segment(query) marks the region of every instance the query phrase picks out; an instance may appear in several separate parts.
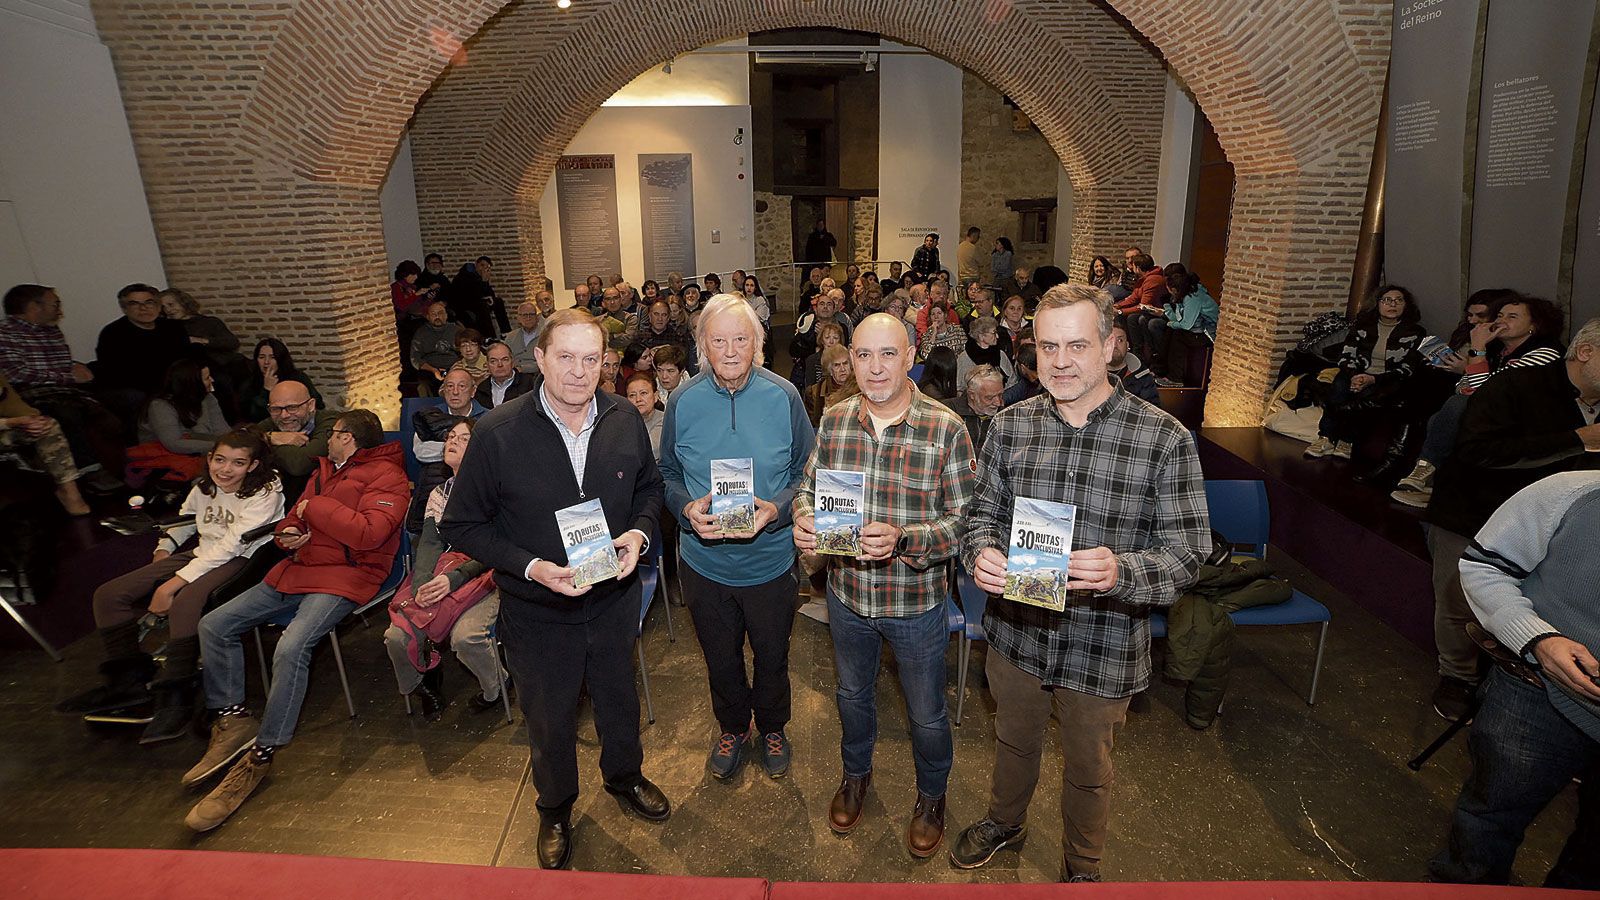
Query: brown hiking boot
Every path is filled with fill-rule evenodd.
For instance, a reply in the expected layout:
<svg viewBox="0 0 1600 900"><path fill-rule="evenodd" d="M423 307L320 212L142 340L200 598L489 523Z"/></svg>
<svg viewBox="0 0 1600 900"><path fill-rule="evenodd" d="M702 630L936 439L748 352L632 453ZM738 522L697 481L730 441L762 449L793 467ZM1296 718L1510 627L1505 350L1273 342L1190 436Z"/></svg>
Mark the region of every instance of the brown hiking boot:
<svg viewBox="0 0 1600 900"><path fill-rule="evenodd" d="M202 759L182 777L183 787L193 787L220 771L236 758L239 754L253 745L260 726L258 721L251 715L219 716L213 724L208 748Z"/></svg>
<svg viewBox="0 0 1600 900"><path fill-rule="evenodd" d="M220 784L191 810L184 821L187 826L197 832L206 832L219 826L239 808L270 771L271 762L258 762L253 753L247 753L233 766Z"/></svg>
<svg viewBox="0 0 1600 900"><path fill-rule="evenodd" d="M908 828L907 837L907 845L910 853L919 858L927 858L934 853L942 841L945 829L945 817L946 801L943 795L936 798L923 795L919 792Z"/></svg>
<svg viewBox="0 0 1600 900"><path fill-rule="evenodd" d="M871 782L871 773L857 777L845 775L840 786L830 805L829 818L829 826L836 833L841 835L848 834L858 823L863 813L865 797Z"/></svg>

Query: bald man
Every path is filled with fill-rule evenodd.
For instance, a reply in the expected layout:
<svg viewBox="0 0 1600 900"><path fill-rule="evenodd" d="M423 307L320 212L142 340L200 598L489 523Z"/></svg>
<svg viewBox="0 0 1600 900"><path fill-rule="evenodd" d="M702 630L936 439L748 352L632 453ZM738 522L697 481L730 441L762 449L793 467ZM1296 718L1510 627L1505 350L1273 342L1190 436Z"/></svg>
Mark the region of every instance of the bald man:
<svg viewBox="0 0 1600 900"><path fill-rule="evenodd" d="M269 417L254 426L272 445L279 473L284 482L285 496L298 496L315 466L317 458L327 455L329 438L338 414L332 411L320 410L318 403L304 383L285 380L270 390L268 406Z"/></svg>
<svg viewBox="0 0 1600 900"><path fill-rule="evenodd" d="M542 312L539 305L532 301L525 301L516 308L515 314L516 328L510 331L504 340L511 353L514 365L519 372L531 373L537 370L537 366L534 353L538 333L548 311Z"/></svg>
<svg viewBox="0 0 1600 900"><path fill-rule="evenodd" d="M876 687L883 644L891 647L906 701L918 792L905 833L908 852L922 859L933 854L944 837L946 788L954 756L945 698L947 561L958 553L963 512L974 485L973 448L964 422L947 407L921 393L908 377L914 359L905 327L891 315L869 315L856 330L850 356L860 394L831 406L821 418L813 452L793 502L793 540L801 551L815 551L815 479L817 469L863 472L865 485L858 557L829 556L827 603L837 677L837 703L841 719L843 778L829 809L829 828L842 835L854 830L863 814L872 777L873 749L877 732Z"/></svg>

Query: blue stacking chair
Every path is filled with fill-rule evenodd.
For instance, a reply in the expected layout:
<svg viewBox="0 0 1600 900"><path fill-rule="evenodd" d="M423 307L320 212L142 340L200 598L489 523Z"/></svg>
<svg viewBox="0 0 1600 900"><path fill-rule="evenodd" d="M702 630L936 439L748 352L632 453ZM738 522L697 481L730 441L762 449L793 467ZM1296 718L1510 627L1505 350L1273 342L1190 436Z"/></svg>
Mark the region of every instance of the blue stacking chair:
<svg viewBox="0 0 1600 900"><path fill-rule="evenodd" d="M988 595L983 590L979 589L970 575L958 568L957 577L958 590L964 618L964 624L959 652L958 695L955 723L958 727L962 721L971 649L975 641L986 641L986 634L983 627L983 621Z"/></svg>
<svg viewBox="0 0 1600 900"><path fill-rule="evenodd" d="M418 479L421 464L415 457L413 449L413 440L414 436L413 417L416 412L425 409L441 406L443 401L435 396L426 398L403 398L402 402L398 436L403 452L407 476L414 484Z"/></svg>
<svg viewBox="0 0 1600 900"><path fill-rule="evenodd" d="M409 535L402 526L399 530L400 544L390 571L375 597L356 609L354 613L365 621L365 613L386 604L394 594L411 568L411 544ZM351 718L356 718L356 713L339 642L336 627L328 633L336 665ZM253 633L261 668L263 688L270 687L269 665L261 637L261 627L257 626ZM294 613L290 611L264 624L268 626L284 628L293 621Z"/></svg>
<svg viewBox="0 0 1600 900"><path fill-rule="evenodd" d="M658 532L651 537L647 558L641 561L638 567L641 583L641 595L636 643L648 724L654 724L655 718L650 692L648 670L643 650L642 631L651 606L655 598L661 578L661 566L662 542ZM666 612L670 629L670 608Z"/></svg>
<svg viewBox="0 0 1600 900"><path fill-rule="evenodd" d="M1204 482L1212 527L1234 545L1234 555L1265 559L1270 531L1270 511L1266 487L1263 481L1226 480ZM1326 606L1298 590L1294 590L1290 598L1282 603L1239 610L1229 614L1236 626L1270 626L1320 624L1307 703L1314 706L1331 615ZM1166 637L1166 615L1156 614L1151 616L1152 638Z"/></svg>

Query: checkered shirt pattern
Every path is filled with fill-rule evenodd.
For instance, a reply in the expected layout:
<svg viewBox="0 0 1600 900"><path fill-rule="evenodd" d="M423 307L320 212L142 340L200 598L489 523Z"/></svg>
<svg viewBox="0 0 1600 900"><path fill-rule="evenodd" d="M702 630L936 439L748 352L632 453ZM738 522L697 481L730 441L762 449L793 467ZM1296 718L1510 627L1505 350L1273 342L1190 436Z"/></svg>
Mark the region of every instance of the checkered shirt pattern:
<svg viewBox="0 0 1600 900"><path fill-rule="evenodd" d="M1117 555L1118 581L1109 592L1074 591L1064 613L999 598L988 603L983 623L991 650L1052 687L1063 687L1106 699L1124 698L1147 688L1151 674L1149 614L1171 605L1194 580L1211 544L1204 483L1193 439L1182 425L1166 413L1130 394L1116 381L1113 395L1091 413L1082 429L1067 424L1046 392L1005 409L994 418L979 458L977 486L962 539L962 562L970 572L980 551L991 546L1008 553L1013 499L1017 496L1073 504L1077 510L1073 548L1107 547Z"/></svg>
<svg viewBox="0 0 1600 900"><path fill-rule="evenodd" d="M839 402L825 412L818 429L816 443L792 507L795 517L814 515L815 473L818 468L856 470L865 472L864 523L881 522L904 529L904 552L883 561L865 561L830 555L829 586L846 606L864 618L917 616L942 604L949 593L948 568L940 563L958 554L963 512L971 496L974 478L974 453L964 422L945 406L916 391L904 419L887 427L881 439L875 434L861 395Z"/></svg>

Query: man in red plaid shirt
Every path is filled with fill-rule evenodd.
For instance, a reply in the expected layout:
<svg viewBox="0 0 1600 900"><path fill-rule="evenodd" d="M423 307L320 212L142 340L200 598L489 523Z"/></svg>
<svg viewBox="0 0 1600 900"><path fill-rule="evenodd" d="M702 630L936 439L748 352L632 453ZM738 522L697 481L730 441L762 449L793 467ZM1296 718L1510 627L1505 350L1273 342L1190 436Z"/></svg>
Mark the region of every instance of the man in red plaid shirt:
<svg viewBox="0 0 1600 900"><path fill-rule="evenodd" d="M890 644L907 701L918 791L907 833L908 850L919 858L932 855L943 839L946 789L954 748L945 706L945 651L949 640L944 608L949 584L948 561L958 553L963 513L974 485L974 452L964 422L944 405L923 395L907 377L914 359L903 323L886 314L873 314L858 326L850 354L861 394L830 407L821 421L812 455L794 502L794 539L800 550L816 550L814 507L817 469L862 471L865 484L859 557L830 556L828 611L838 679L837 697L842 727L843 781L830 806L830 827L838 834L848 834L859 822L871 776L876 726L875 685L883 642Z"/></svg>

